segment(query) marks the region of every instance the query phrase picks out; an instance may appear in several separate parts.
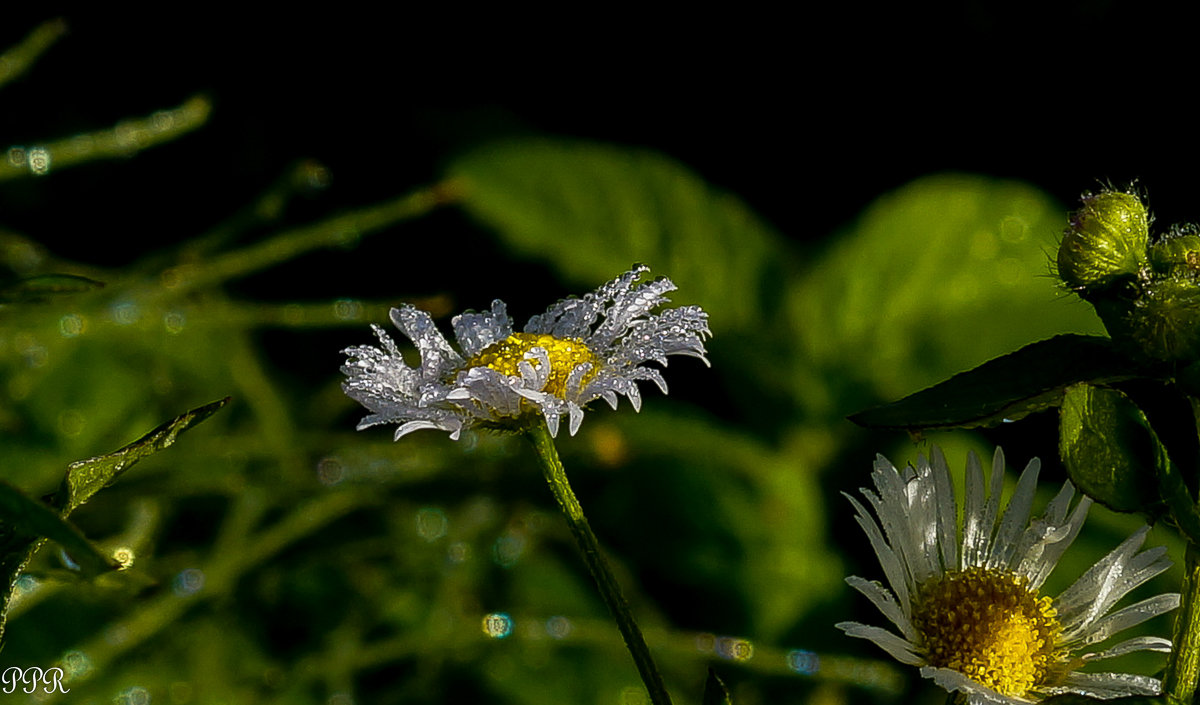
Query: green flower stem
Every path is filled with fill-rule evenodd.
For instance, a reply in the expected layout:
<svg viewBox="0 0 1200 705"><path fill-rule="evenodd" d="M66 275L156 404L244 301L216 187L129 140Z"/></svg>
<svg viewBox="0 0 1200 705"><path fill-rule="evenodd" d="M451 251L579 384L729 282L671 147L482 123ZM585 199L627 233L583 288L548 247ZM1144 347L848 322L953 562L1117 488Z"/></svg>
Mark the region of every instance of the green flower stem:
<svg viewBox="0 0 1200 705"><path fill-rule="evenodd" d="M541 462L544 475L576 541L581 554L605 602L616 621L625 642L654 705L670 705L671 701L659 672L612 571L602 554L599 544L570 485L551 436L543 420L539 419L527 432L527 436L534 446Z"/></svg>
<svg viewBox="0 0 1200 705"><path fill-rule="evenodd" d="M1200 553L1195 544L1189 541L1186 553L1185 573L1182 588L1182 603L1177 614L1173 640L1173 648L1169 658L1164 681L1164 690L1170 703L1180 705L1193 703L1200 676Z"/></svg>

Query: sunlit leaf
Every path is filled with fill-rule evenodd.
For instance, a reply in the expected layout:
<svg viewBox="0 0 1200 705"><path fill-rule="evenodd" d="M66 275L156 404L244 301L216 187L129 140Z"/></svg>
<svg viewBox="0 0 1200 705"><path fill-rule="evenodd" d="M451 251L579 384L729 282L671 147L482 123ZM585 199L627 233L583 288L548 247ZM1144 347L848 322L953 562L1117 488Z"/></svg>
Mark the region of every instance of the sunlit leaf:
<svg viewBox="0 0 1200 705"><path fill-rule="evenodd" d="M1135 365L1115 349L1107 338L1075 335L1063 335L1034 343L895 402L854 414L849 418L862 426L914 430L932 430L987 426L1018 419L1030 413L1060 405L1067 386L1080 382L1112 382L1133 377L1137 371Z"/></svg>
<svg viewBox="0 0 1200 705"><path fill-rule="evenodd" d="M841 416L880 401L896 399L1034 341L1067 332L1097 334L1104 332L1091 307L1066 293L1050 274L1050 257L1065 222L1066 209L1031 185L970 175L941 175L920 179L876 200L850 229L810 263L810 270L791 294L792 328L798 332L800 353L794 357L794 388L801 405L820 415Z"/></svg>
<svg viewBox="0 0 1200 705"><path fill-rule="evenodd" d="M546 261L574 281L589 285L607 280L636 262L647 263L655 273L667 274L680 286L677 301L702 304L712 317L715 329L751 325L762 321L767 310L777 309L784 252L781 237L736 197L712 187L685 166L661 154L647 150L567 140L525 139L484 145L454 160L448 171L464 185L463 205L474 217L496 230L503 241L525 255Z"/></svg>
<svg viewBox="0 0 1200 705"><path fill-rule="evenodd" d="M112 453L72 463L58 490L53 497L52 504L66 515L89 500L95 493L112 482L136 462L168 447L174 443L179 434L206 419L231 400L227 397L221 400L191 410L163 424L136 441Z"/></svg>
<svg viewBox="0 0 1200 705"><path fill-rule="evenodd" d="M1111 509L1122 512L1149 511L1160 502L1154 468L1159 464L1168 462L1166 452L1147 422L1144 414L1121 392L1085 384L1079 384L1068 388L1063 398L1060 416L1060 454L1072 482L1090 497Z"/></svg>

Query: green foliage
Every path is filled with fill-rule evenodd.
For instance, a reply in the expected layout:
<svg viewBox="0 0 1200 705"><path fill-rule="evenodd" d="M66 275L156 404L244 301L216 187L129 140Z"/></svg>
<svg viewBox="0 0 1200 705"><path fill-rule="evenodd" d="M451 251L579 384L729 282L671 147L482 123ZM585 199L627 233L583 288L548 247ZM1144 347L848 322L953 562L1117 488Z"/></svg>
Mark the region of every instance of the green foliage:
<svg viewBox="0 0 1200 705"><path fill-rule="evenodd" d="M1121 392L1085 384L1077 384L1067 388L1061 402L1060 423L1060 455L1073 483L1095 500L1115 511L1154 514L1161 503L1154 468L1169 462L1165 450L1142 412Z"/></svg>
<svg viewBox="0 0 1200 705"><path fill-rule="evenodd" d="M205 420L228 403L230 399L226 398L189 411L161 425L136 441L114 452L101 456L75 462L70 465L59 488L50 501L51 505L65 515L70 513L89 500L96 492L110 484L137 462L172 445L176 440L179 434Z"/></svg>
<svg viewBox="0 0 1200 705"><path fill-rule="evenodd" d="M733 705L732 699L727 689L724 684L712 668L709 668L706 682L702 705Z"/></svg>
<svg viewBox="0 0 1200 705"><path fill-rule="evenodd" d="M463 206L519 254L547 262L573 282L587 286L607 280L634 262L646 262L655 272L666 273L680 286L676 301L702 304L712 317L714 330L744 329L763 324L777 305L786 254L781 237L737 197L717 190L675 160L651 151L569 140L529 139L487 144L458 157L449 165L448 174L463 184Z"/></svg>
<svg viewBox="0 0 1200 705"><path fill-rule="evenodd" d="M1073 385L1081 382L1110 383L1135 377L1137 366L1116 350L1107 338L1092 336L1062 335L1026 346L1015 352L1002 356L898 401L851 415L850 419L864 426L916 430L936 430L996 425L1002 422L1017 420L1031 413L1062 405L1063 394Z"/></svg>
<svg viewBox="0 0 1200 705"><path fill-rule="evenodd" d="M1048 255L1061 228L1062 207L1027 184L968 175L941 175L923 178L877 200L811 264L809 273L790 290L788 302L801 345L790 370L798 399L813 412L843 416L880 401L895 399L1030 342L1066 332L1099 333L1101 326L1087 307L1067 299L1048 273Z"/></svg>
<svg viewBox="0 0 1200 705"><path fill-rule="evenodd" d="M450 260L414 250L415 227L431 228L439 240L498 254L486 267L450 266L420 302L445 329L464 275L499 298L554 299L560 281L583 291L642 261L678 283L677 302L702 304L713 315L712 370L690 360L671 362L668 399L647 388L642 413L596 405L577 436L557 439L567 471L677 702L728 702L728 691L704 670L716 661L749 703L900 702L912 673L829 626L853 610L842 577L870 553L835 490L865 483L874 451L841 414L900 395L1057 332L1099 330L1091 310L1064 300L1045 273L1061 209L1029 185L960 175L927 178L881 198L838 238L812 247L785 240L743 203L670 158L647 150L558 139L531 139L480 145L450 162L447 181L338 213L322 202L323 167L304 161L233 218L203 233L181 218L175 244L114 270L54 258L30 236L3 234L0 300L0 436L8 483L53 495L102 557L124 549L133 566L84 582L41 551L17 580L4 656L21 665L62 665L70 672L71 701L150 698L155 702L470 702L528 704L637 702L639 680L527 448L519 439L467 433L460 443L423 431L394 444L386 429L352 430L358 410L338 389L339 348L371 341L368 323L384 325L405 278L382 301L358 298L372 285L357 273L368 257L435 267ZM240 402L189 433L188 443L146 459L221 405L200 406L117 452L75 465L65 481L62 466L119 444L200 401L230 394ZM56 536L76 562L87 560L59 524L36 527L20 513L38 502L0 490L0 508L22 532ZM313 294L313 278L288 268L312 253L340 249L320 265L348 270L335 293ZM940 408L950 422L1014 414L997 383L983 380L995 405L981 411ZM435 210L460 207L485 229L471 233L456 219L411 222ZM177 115L173 140L204 123L207 101ZM1027 374L1020 389L1059 390L1066 372L1049 380ZM52 139L48 187L70 160ZM273 300L263 301L243 279L269 276ZM139 459L143 464L92 502L83 502ZM297 195L312 196L302 223L288 218ZM1075 336L1071 354L1096 353L1094 340ZM516 267L543 275L530 283L508 275ZM32 179L29 163L0 175Z"/></svg>
<svg viewBox="0 0 1200 705"><path fill-rule="evenodd" d="M172 445L179 434L209 417L228 402L227 398L193 410L165 423L136 441L113 453L73 463L68 467L58 491L44 503L34 501L9 484L0 482L0 579L5 587L0 599L0 635L2 637L14 588L21 573L46 539L55 541L68 553L86 577L119 567L113 559L97 550L66 518L101 489L112 483L134 463Z"/></svg>

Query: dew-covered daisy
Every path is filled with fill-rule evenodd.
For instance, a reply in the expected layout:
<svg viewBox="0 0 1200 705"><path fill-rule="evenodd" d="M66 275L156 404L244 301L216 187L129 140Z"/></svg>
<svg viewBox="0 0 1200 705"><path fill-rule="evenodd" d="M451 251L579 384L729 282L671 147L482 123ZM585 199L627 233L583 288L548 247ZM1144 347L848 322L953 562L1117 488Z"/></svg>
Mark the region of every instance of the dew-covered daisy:
<svg viewBox="0 0 1200 705"><path fill-rule="evenodd" d="M666 277L637 282L649 268L639 265L581 298L566 298L528 321L523 332L515 333L503 300L494 300L489 311L464 313L451 319L459 350L455 349L438 330L428 313L409 305L390 310L391 321L415 344L421 358L419 367L407 366L393 340L379 326L372 326L382 346L357 346L346 349L344 392L372 412L357 425L360 430L377 424L398 423L395 439L418 429L442 429L457 441L463 429L473 426L515 430L540 413L554 436L564 414L573 436L582 422L584 405L600 397L616 409L619 395L626 396L637 411L642 401L637 382L651 380L666 394L667 385L659 369L645 364L651 360L665 366L669 355L689 355L707 362L704 340L711 335L705 312L698 306L684 306L651 313L676 286Z"/></svg>
<svg viewBox="0 0 1200 705"><path fill-rule="evenodd" d="M901 662L920 667L920 673L950 691L966 692L969 703L1029 703L1059 693L1077 693L1103 698L1160 693L1161 684L1156 678L1126 673L1083 672L1078 669L1092 662L1141 650L1170 652L1170 640L1151 636L1135 637L1094 652L1094 646L1120 631L1178 607L1178 593L1157 595L1110 613L1111 608L1130 591L1170 567L1163 547L1138 552L1149 528L1139 529L1053 600L1040 592L1044 581L1079 532L1091 503L1085 496L1071 509L1074 488L1067 482L1038 518L1030 519L1040 463L1036 458L1027 465L1004 512L999 509L1005 458L997 448L986 496L982 466L972 453L967 462L965 500L960 527L949 471L944 455L935 446L931 463L924 458L900 472L883 456L877 458L872 476L876 491L861 490L879 521L858 501L848 495L891 588L852 575L846 582L866 596L900 632L849 621L836 625L849 635L871 640Z"/></svg>

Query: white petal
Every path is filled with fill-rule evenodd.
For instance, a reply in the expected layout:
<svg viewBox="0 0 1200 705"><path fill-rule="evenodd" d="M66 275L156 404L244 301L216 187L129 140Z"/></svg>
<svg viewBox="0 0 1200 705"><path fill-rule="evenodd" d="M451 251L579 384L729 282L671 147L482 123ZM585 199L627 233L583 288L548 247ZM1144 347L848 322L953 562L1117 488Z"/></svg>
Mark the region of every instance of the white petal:
<svg viewBox="0 0 1200 705"><path fill-rule="evenodd" d="M881 628L854 622L842 622L835 625L849 636L868 639L885 650L895 659L907 665L920 665L925 662L913 652L913 647L910 643L889 631Z"/></svg>
<svg viewBox="0 0 1200 705"><path fill-rule="evenodd" d="M949 692L959 691L967 694L970 705L1026 705L1029 701L1006 696L997 692L959 672L951 669L926 666L919 669L922 677L928 678Z"/></svg>
<svg viewBox="0 0 1200 705"><path fill-rule="evenodd" d="M1161 693L1161 682L1157 679L1139 675L1124 673L1088 673L1072 672L1065 677L1064 684L1070 692L1102 698L1112 698L1133 695L1157 695Z"/></svg>
<svg viewBox="0 0 1200 705"><path fill-rule="evenodd" d="M893 593L897 598L906 620L911 618L911 611L910 593L907 581L907 570L902 564L901 559L887 543L878 525L865 508L849 494L843 493L856 509L856 521L865 532L874 551Z"/></svg>
<svg viewBox="0 0 1200 705"><path fill-rule="evenodd" d="M965 501L963 515L963 543L960 561L960 569L983 565L985 558L991 526L984 527L983 505L984 499L983 475L979 460L972 450L968 455L965 479Z"/></svg>
<svg viewBox="0 0 1200 705"><path fill-rule="evenodd" d="M571 436L575 435L583 419L584 413L580 407L572 402L568 402L569 424L569 432Z"/></svg>
<svg viewBox="0 0 1200 705"><path fill-rule="evenodd" d="M1086 662L1098 661L1125 655L1138 651L1150 651L1168 653L1172 650L1172 640L1154 636L1142 636L1129 639L1101 652L1085 654L1079 657Z"/></svg>
<svg viewBox="0 0 1200 705"><path fill-rule="evenodd" d="M902 610L892 594L877 581L870 581L857 576L850 576L846 578L846 582L865 596L900 630L904 637L911 642L917 637L911 622Z"/></svg>
<svg viewBox="0 0 1200 705"><path fill-rule="evenodd" d="M940 544L943 570L955 570L959 564L958 554L957 505L949 469L944 454L939 447L934 446L931 455L931 469L935 491L934 496L937 514L938 543Z"/></svg>
<svg viewBox="0 0 1200 705"><path fill-rule="evenodd" d="M1040 469L1040 460L1035 458L1028 463L1018 480L1017 486L1005 510L994 540L988 562L989 567L1001 570L1013 570L1019 557L1014 556L1020 534L1029 524L1033 498Z"/></svg>

